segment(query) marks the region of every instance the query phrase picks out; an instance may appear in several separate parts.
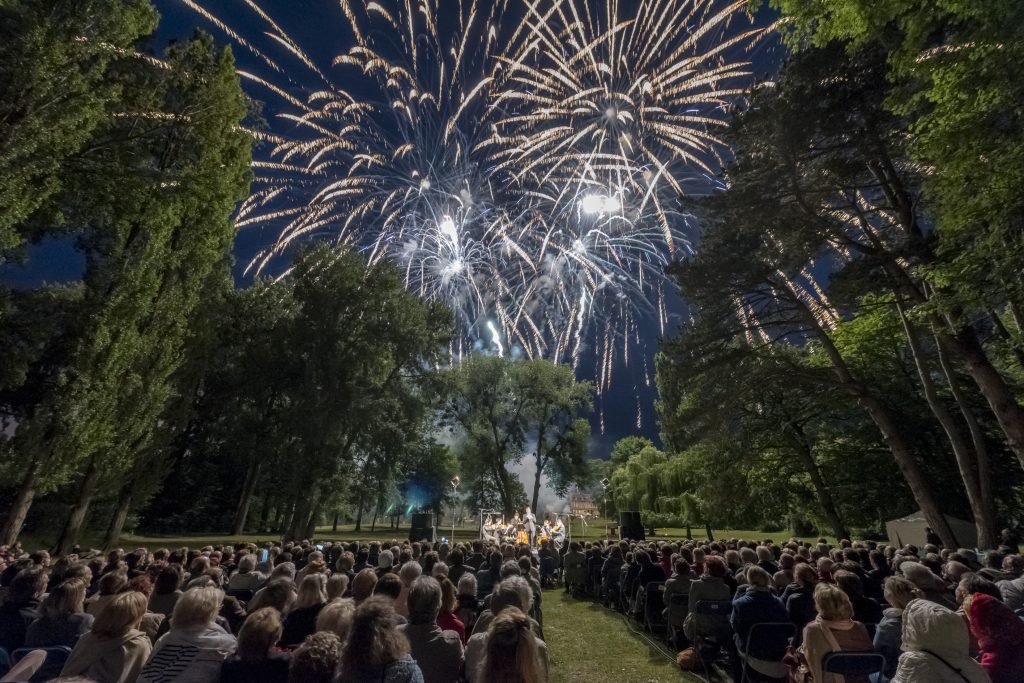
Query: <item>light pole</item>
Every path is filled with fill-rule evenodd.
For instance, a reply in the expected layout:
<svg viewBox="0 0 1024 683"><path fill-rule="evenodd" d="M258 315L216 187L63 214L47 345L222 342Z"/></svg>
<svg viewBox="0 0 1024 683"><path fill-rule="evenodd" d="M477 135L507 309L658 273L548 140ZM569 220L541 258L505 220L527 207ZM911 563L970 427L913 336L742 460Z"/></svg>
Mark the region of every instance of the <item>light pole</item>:
<svg viewBox="0 0 1024 683"><path fill-rule="evenodd" d="M605 514L607 491L611 482L610 482L608 478L604 478L599 482L602 486L602 497L601 514L605 519L605 537L609 536L608 525L608 520Z"/></svg>
<svg viewBox="0 0 1024 683"><path fill-rule="evenodd" d="M450 546L454 547L454 538L456 525L455 510L457 499L457 490L461 480L459 476L455 475L451 481L453 488L452 520L452 533L450 541Z"/></svg>

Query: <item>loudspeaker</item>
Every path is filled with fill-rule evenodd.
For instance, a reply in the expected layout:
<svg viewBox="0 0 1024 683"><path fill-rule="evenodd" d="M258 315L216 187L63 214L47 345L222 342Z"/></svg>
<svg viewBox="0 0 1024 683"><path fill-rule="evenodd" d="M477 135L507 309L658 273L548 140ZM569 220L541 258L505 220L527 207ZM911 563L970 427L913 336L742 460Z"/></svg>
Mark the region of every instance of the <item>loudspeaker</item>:
<svg viewBox="0 0 1024 683"><path fill-rule="evenodd" d="M640 512L632 511L628 511L619 513L619 533L620 539L639 540L645 540L645 532L641 520Z"/></svg>
<svg viewBox="0 0 1024 683"><path fill-rule="evenodd" d="M433 521L433 515L429 513L416 513L412 515L412 525L409 534L409 540L413 542L426 540L434 543L435 535Z"/></svg>

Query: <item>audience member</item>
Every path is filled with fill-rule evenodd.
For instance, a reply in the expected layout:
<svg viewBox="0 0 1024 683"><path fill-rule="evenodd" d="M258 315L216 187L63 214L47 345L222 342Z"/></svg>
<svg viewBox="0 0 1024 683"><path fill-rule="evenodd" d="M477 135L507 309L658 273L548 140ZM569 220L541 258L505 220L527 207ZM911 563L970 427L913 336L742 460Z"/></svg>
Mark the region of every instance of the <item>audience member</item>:
<svg viewBox="0 0 1024 683"><path fill-rule="evenodd" d="M288 655L276 649L283 631L283 625L279 613L274 608L266 607L249 613L238 634L236 654L224 661L220 678L221 683L252 683L256 681L263 683L285 683L288 679L289 659Z"/></svg>
<svg viewBox="0 0 1024 683"><path fill-rule="evenodd" d="M342 653L342 667L338 683L363 683L367 681L380 681L384 683L424 683L421 670L411 656L409 642L395 627L394 601L389 598L374 596L363 601L355 610L350 632Z"/></svg>
<svg viewBox="0 0 1024 683"><path fill-rule="evenodd" d="M152 655L143 669L138 683L204 683L218 681L223 660L236 650L236 638L215 622L225 594L219 589L212 586L187 589L178 601L170 618L170 630L156 642Z"/></svg>
<svg viewBox="0 0 1024 683"><path fill-rule="evenodd" d="M898 659L901 653L903 612L910 601L924 597L921 591L912 583L903 577L889 576L884 581L884 599L890 606L883 611L883 615L877 627L873 640L874 649L886 658L885 678L892 678L895 673Z"/></svg>
<svg viewBox="0 0 1024 683"><path fill-rule="evenodd" d="M831 652L842 651L869 651L873 649L872 642L864 625L852 619L853 607L847 595L837 586L826 583L819 583L815 588L814 599L818 617L804 628L801 648L804 659L815 683L844 683L844 678L835 674L825 673L822 667L823 658ZM856 683L848 677L845 683Z"/></svg>
<svg viewBox="0 0 1024 683"><path fill-rule="evenodd" d="M970 657L968 650L968 629L962 617L945 607L926 599L914 599L904 608L902 616L902 651L892 683L990 683L990 679L980 665Z"/></svg>
<svg viewBox="0 0 1024 683"><path fill-rule="evenodd" d="M25 647L40 648L62 646L73 648L80 637L92 628L94 617L84 612L84 604L86 584L83 580L74 578L64 581L51 590L42 603L39 609L40 616L28 626L24 643Z"/></svg>
<svg viewBox="0 0 1024 683"><path fill-rule="evenodd" d="M979 647L980 663L982 667L994 683L1024 683L1024 622L997 598L983 593L973 593L965 602L964 606L971 632L976 639Z"/></svg>
<svg viewBox="0 0 1024 683"><path fill-rule="evenodd" d="M101 683L133 683L138 677L153 648L151 641L138 627L147 609L147 599L139 592L126 592L113 597L95 619L91 630L80 637L61 671L61 676L82 676Z"/></svg>
<svg viewBox="0 0 1024 683"><path fill-rule="evenodd" d="M547 679L547 660L545 644L533 634L529 618L521 611L512 606L500 612L488 629L484 654L479 664L471 668L467 660L467 677L471 683L544 683Z"/></svg>
<svg viewBox="0 0 1024 683"><path fill-rule="evenodd" d="M292 653L290 660L288 678L289 683L334 683L340 670L343 644L340 638L334 632L318 632L307 637L301 646ZM383 681L387 680L382 677L378 679L353 679L363 681L378 680Z"/></svg>
<svg viewBox="0 0 1024 683"><path fill-rule="evenodd" d="M398 629L409 641L412 656L421 670L425 683L446 683L457 679L463 663L464 655L461 639L457 632L443 629L436 624L441 609L443 593L437 580L428 576L421 576L414 581L408 592L408 623Z"/></svg>

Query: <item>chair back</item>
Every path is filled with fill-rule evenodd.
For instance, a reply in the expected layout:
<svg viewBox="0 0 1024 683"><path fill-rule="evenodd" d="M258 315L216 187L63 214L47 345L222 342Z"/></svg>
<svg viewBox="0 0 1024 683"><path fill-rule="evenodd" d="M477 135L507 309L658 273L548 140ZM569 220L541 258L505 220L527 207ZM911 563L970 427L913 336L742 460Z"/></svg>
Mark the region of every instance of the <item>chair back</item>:
<svg viewBox="0 0 1024 683"><path fill-rule="evenodd" d="M829 653L823 658L822 667L824 672L847 676L867 676L874 673L882 673L885 669L885 658L882 654L873 652L850 652L840 651Z"/></svg>
<svg viewBox="0 0 1024 683"><path fill-rule="evenodd" d="M745 655L761 660L773 662L781 662L791 641L796 637L797 630L795 625L789 622L764 622L754 624L747 633Z"/></svg>
<svg viewBox="0 0 1024 683"><path fill-rule="evenodd" d="M667 606L668 612L667 616L669 623L678 628L682 627L689 612L688 594L675 593L670 596Z"/></svg>
<svg viewBox="0 0 1024 683"><path fill-rule="evenodd" d="M698 600L694 607L694 612L699 615L706 616L711 616L728 617L732 611L732 604L731 600Z"/></svg>
<svg viewBox="0 0 1024 683"><path fill-rule="evenodd" d="M555 576L557 573L557 563L554 557L549 556L541 557L540 564L540 574L547 576Z"/></svg>
<svg viewBox="0 0 1024 683"><path fill-rule="evenodd" d="M71 653L71 648L63 646L40 648L23 648L16 650L12 653L12 661L16 664L31 653L35 651L41 651L45 653L45 657L41 663L28 680L33 683L45 681L59 677L61 672Z"/></svg>

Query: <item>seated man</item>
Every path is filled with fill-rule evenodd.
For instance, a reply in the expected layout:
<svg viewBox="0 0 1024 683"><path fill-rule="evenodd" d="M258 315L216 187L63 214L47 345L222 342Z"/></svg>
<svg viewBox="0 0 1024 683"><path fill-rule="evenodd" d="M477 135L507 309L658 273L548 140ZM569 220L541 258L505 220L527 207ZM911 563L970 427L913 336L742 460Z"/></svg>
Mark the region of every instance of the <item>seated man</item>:
<svg viewBox="0 0 1024 683"><path fill-rule="evenodd" d="M683 628L685 636L692 642L697 635L714 638L720 643L726 642L731 634L731 628L728 615L701 615L696 613L697 603L703 601L727 601L731 599L731 592L723 580L729 569L720 556L709 556L705 563L705 574L698 580L691 583L688 603L689 609Z"/></svg>
<svg viewBox="0 0 1024 683"><path fill-rule="evenodd" d="M422 671L424 683L444 683L458 679L464 656L461 639L455 631L441 629L436 623L441 608L442 592L440 584L433 577L421 576L415 580L409 590L407 599L408 613L408 623L398 628L407 638L410 644L412 657Z"/></svg>

